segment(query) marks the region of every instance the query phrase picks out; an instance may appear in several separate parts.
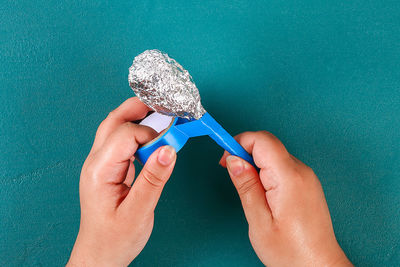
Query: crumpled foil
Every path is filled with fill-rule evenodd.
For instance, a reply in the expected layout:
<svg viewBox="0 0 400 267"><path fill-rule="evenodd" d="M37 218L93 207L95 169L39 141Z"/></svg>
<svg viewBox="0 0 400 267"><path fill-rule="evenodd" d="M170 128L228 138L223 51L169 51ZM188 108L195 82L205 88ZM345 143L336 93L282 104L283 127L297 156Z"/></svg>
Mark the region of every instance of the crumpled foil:
<svg viewBox="0 0 400 267"><path fill-rule="evenodd" d="M202 106L199 92L189 72L173 59L166 54L158 50L147 50L135 57L132 65L129 69L129 74L128 78L130 86L142 102L157 112L171 116L176 116L191 119L199 119L206 112Z"/></svg>

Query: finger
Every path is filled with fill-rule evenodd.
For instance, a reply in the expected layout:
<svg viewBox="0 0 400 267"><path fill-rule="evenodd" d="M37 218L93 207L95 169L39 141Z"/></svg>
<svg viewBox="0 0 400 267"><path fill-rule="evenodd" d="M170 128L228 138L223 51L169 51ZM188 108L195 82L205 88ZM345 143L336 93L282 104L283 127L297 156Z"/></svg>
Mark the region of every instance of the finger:
<svg viewBox="0 0 400 267"><path fill-rule="evenodd" d="M270 133L266 131L260 131L256 132L245 132L235 136L235 140L242 145L247 152L252 155L255 163L260 169L265 168L270 166L274 163L279 163L283 159L289 158L289 154L284 146L275 136ZM230 154L226 151L220 160L220 164L225 167L226 165L226 157Z"/></svg>
<svg viewBox="0 0 400 267"><path fill-rule="evenodd" d="M155 138L158 134L153 129L149 127L126 122L118 127L107 139L102 147L95 153L93 155L97 172L97 175L102 182L118 184L123 183L126 177L131 159L140 144L143 144Z"/></svg>
<svg viewBox="0 0 400 267"><path fill-rule="evenodd" d="M272 217L270 209L266 198L265 191L256 169L243 159L235 156L229 156L226 158L227 168L232 181L239 195L249 226L254 227L266 227L268 223L271 223Z"/></svg>
<svg viewBox="0 0 400 267"><path fill-rule="evenodd" d="M136 213L143 214L155 212L154 210L160 197L161 193L173 170L176 159L176 153L174 148L170 146L163 146L155 151L149 158L138 176L129 193L122 204L123 205L122 209L128 209L131 214L133 209Z"/></svg>
<svg viewBox="0 0 400 267"><path fill-rule="evenodd" d="M129 161L129 165L125 180L124 179L124 184L129 187L131 187L135 177L135 168L132 157Z"/></svg>
<svg viewBox="0 0 400 267"><path fill-rule="evenodd" d="M101 123L97 131L94 143L91 151L95 151L100 148L110 134L115 131L115 129L123 123L141 119L145 117L146 115L151 109L144 104L137 97L133 97L128 99L124 102L117 108L111 112L109 114L105 120Z"/></svg>
<svg viewBox="0 0 400 267"><path fill-rule="evenodd" d="M219 166L220 165L225 168L226 168L226 158L231 154L227 151L224 151L224 152L219 162Z"/></svg>
<svg viewBox="0 0 400 267"><path fill-rule="evenodd" d="M224 151L224 152L219 162L219 163L222 167L226 168L226 158L231 154L227 151ZM240 144L239 140L241 135L250 133L252 132L246 132L239 134L235 136L234 137L235 140ZM251 154L251 151L250 151L245 148L246 151L250 154ZM241 145L243 146L242 143Z"/></svg>

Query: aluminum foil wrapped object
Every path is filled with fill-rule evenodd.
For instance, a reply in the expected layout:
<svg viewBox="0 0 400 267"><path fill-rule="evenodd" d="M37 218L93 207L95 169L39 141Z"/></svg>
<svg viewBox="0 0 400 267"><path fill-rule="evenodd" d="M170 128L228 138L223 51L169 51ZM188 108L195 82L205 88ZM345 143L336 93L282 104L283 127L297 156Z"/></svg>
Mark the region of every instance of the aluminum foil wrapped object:
<svg viewBox="0 0 400 267"><path fill-rule="evenodd" d="M181 117L189 119L200 119L206 111L202 106L199 92L189 72L183 68L180 64L166 54L158 50L147 50L134 58L132 66L129 69L129 74L128 78L130 86L142 102L157 112L162 114Z"/></svg>

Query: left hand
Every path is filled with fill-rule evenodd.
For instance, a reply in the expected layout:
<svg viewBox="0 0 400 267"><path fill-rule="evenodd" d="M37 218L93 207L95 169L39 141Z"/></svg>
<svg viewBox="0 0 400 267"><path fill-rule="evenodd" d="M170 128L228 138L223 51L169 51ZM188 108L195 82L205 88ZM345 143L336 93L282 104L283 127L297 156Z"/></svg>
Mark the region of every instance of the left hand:
<svg viewBox="0 0 400 267"><path fill-rule="evenodd" d="M164 186L173 171L176 159L176 152L171 146L165 146L157 149L150 157L132 186L135 174L133 162L133 156L139 145L148 142L158 135L152 128L131 123L132 121L144 118L150 109L135 97L127 100L115 110L111 112L98 128L93 146L82 168L80 184L81 221L79 232L67 266L126 266L142 251L150 236L154 221L154 211Z"/></svg>

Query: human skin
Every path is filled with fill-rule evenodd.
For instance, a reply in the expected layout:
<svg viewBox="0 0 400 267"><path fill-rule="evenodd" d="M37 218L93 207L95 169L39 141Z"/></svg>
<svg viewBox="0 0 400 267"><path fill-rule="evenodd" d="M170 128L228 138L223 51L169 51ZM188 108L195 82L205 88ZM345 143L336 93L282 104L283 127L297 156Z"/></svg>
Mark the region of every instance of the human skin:
<svg viewBox="0 0 400 267"><path fill-rule="evenodd" d="M130 122L144 118L150 109L136 98L130 98L109 114L98 128L93 146L82 168L80 180L81 221L78 235L67 266L127 266L142 251L150 236L154 222L154 211L164 186L171 174L176 160L176 152L172 147L166 146L157 149L150 157L134 182L135 170L133 163L133 156L139 146L155 138L158 134L149 127L138 125ZM328 209L321 185L312 170L288 153L280 141L268 132L246 132L236 137L237 141L252 155L256 164L260 169L259 173L247 162L226 152L219 163L228 169L229 174L239 194L249 226L249 235L252 245L261 261L268 266L352 266L336 241Z"/></svg>
<svg viewBox="0 0 400 267"><path fill-rule="evenodd" d="M290 154L276 137L265 131L258 132L246 132L234 137L253 157L255 163L260 169L259 174L255 168L242 159L231 155L225 152L220 162L222 166L227 168L232 181L240 197L244 212L249 225L249 238L256 253L262 262L268 266L352 266L336 240L329 211L321 185L313 170Z"/></svg>
<svg viewBox="0 0 400 267"><path fill-rule="evenodd" d="M139 144L145 143L156 137L157 133L149 127L137 125L130 122L145 117L150 109L135 98L130 98L110 114L99 126L93 146L81 170L80 187L81 219L79 232L67 266L126 266L142 251L150 236L154 221L154 210L165 184L169 178L175 165L176 157L175 151L172 147L166 146L159 148L153 153L132 185L135 175L135 169L132 161Z"/></svg>

